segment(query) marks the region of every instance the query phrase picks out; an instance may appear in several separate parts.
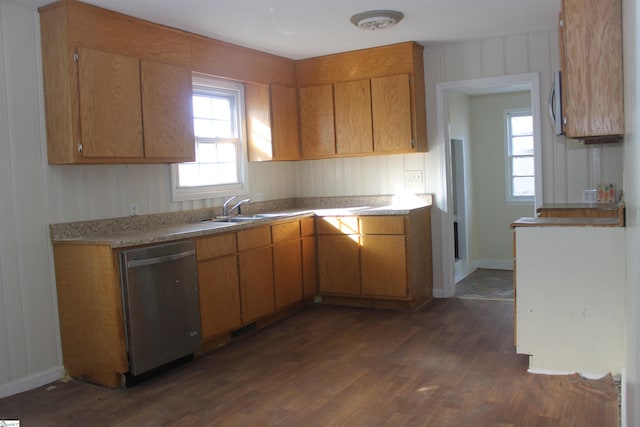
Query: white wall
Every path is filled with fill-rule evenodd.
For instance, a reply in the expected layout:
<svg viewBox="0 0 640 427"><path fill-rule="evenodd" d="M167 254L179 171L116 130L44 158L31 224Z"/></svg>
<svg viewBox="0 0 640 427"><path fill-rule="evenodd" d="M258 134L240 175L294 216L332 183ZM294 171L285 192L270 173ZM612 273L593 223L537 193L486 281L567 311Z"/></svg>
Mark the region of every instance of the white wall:
<svg viewBox="0 0 640 427"><path fill-rule="evenodd" d="M519 218L534 215L534 203L506 203L507 186L505 157L506 156L504 109L519 109L531 107L530 92L502 93L501 94L479 95L470 97L470 120L472 140L471 147L471 167L473 171L471 186L476 202L471 214L475 232L472 236L477 250L470 262L480 268L513 269L513 235L509 225Z"/></svg>
<svg viewBox="0 0 640 427"><path fill-rule="evenodd" d="M640 108L638 104L640 97L640 60L638 39L640 35L640 11L635 0L623 0L623 41L624 53L625 121L626 135L624 144L625 172L625 180L624 187L626 203L627 237L627 252L626 343L627 347L625 381L623 385L623 406L626 410L622 415L625 425L631 427L640 425L640 267L640 205L640 138L638 138L638 129L640 125Z"/></svg>
<svg viewBox="0 0 640 427"><path fill-rule="evenodd" d="M425 65L427 84L427 111L433 112L436 104L434 89L436 83L531 72L540 72L540 99L544 101L548 99L548 92L552 82L552 72L559 69L558 33L556 29L545 32L516 35L499 38L451 43L425 48ZM545 108L543 112L542 140L543 146L544 203L581 202L583 189L592 187L603 181L615 182L621 189L622 180L623 144L585 146L578 141L554 136ZM435 147L439 136L430 131L429 136L430 147ZM436 116L430 116L428 123L429 129L436 130ZM431 168L433 173L437 173L437 168Z"/></svg>

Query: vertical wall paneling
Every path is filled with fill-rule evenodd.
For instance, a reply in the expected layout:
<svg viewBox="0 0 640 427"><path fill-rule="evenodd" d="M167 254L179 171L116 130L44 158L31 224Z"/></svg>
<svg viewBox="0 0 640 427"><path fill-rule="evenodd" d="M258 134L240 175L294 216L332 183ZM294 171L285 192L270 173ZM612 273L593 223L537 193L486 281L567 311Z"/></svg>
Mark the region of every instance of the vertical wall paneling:
<svg viewBox="0 0 640 427"><path fill-rule="evenodd" d="M481 45L482 65L482 77L490 77L504 75L505 73L504 61L505 62L504 38L493 38L491 39L483 40Z"/></svg>
<svg viewBox="0 0 640 427"><path fill-rule="evenodd" d="M506 74L514 74L525 73L530 71L527 45L528 41L527 35L521 34L505 38L504 53L505 51L505 62L504 66Z"/></svg>
<svg viewBox="0 0 640 427"><path fill-rule="evenodd" d="M483 74L482 70L483 68L482 51L481 46L482 42L477 40L473 40L467 41L461 43L463 63L463 79L479 78Z"/></svg>
<svg viewBox="0 0 640 427"><path fill-rule="evenodd" d="M39 382L52 380L61 375L54 290L52 282L47 217L49 196L44 188L48 177L43 168L41 94L39 67L37 16L32 10L3 0L0 4L0 82L2 97L0 112L1 131L0 158L0 195L2 202L0 210L0 314L2 321L0 332L0 397L16 391L5 390L4 384Z"/></svg>
<svg viewBox="0 0 640 427"><path fill-rule="evenodd" d="M462 80L466 78L473 78L470 76L465 76L465 67L464 58L468 55L465 55L464 44L459 42L447 44L443 47L444 59L444 72L449 81ZM427 62L430 58L426 55L425 55ZM427 102L427 111L429 111L428 104Z"/></svg>

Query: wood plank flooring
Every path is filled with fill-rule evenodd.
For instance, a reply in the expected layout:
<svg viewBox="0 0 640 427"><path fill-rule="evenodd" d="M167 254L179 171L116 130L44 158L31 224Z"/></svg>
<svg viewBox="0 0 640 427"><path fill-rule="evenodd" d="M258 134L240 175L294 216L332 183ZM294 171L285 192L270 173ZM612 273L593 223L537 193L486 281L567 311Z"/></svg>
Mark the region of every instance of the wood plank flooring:
<svg viewBox="0 0 640 427"><path fill-rule="evenodd" d="M20 419L23 426L401 426L579 426L618 427L619 419L616 386L609 377L597 381L571 376L541 376L527 373L527 357L515 354L512 342L512 302L449 299L433 301L417 312L407 312L314 305L266 329L243 337L191 363L127 390L113 390L78 382L58 382L18 395L0 399L0 419Z"/></svg>

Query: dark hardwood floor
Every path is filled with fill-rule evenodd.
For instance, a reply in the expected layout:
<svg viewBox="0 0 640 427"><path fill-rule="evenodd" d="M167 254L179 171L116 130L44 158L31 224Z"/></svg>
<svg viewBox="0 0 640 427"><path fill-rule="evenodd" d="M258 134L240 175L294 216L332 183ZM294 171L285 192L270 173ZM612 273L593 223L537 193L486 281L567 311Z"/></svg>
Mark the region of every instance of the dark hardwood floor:
<svg viewBox="0 0 640 427"><path fill-rule="evenodd" d="M225 347L174 370L127 390L112 390L80 382L58 382L18 395L0 399L0 419L20 419L23 426L388 426L579 426L618 427L619 421L616 386L610 377L595 381L572 376L548 376L527 374L527 356L515 355L512 334L512 302L449 299L433 301L417 312L404 312L316 305L259 332L244 336Z"/></svg>

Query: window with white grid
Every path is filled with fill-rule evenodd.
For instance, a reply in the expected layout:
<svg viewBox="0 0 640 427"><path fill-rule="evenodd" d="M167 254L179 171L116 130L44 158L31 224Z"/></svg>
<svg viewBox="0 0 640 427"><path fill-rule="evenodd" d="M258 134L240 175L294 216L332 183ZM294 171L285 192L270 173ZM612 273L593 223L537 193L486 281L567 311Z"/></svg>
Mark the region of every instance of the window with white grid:
<svg viewBox="0 0 640 427"><path fill-rule="evenodd" d="M195 161L172 165L172 184L173 201L179 201L201 199L248 193L246 145L244 139L244 88L242 84L198 75L193 77L193 107L195 143Z"/></svg>
<svg viewBox="0 0 640 427"><path fill-rule="evenodd" d="M506 110L505 115L506 151L507 201L512 202L533 202L535 194L534 139L533 136L533 118L530 110Z"/></svg>

